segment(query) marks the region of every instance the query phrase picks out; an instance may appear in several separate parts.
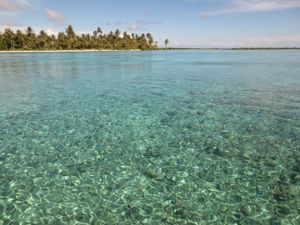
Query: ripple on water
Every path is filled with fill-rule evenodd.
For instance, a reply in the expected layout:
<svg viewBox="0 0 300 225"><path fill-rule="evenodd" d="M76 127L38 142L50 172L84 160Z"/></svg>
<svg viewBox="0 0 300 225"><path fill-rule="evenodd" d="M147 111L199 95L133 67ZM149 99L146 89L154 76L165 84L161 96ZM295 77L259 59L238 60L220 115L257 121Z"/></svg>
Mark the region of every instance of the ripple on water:
<svg viewBox="0 0 300 225"><path fill-rule="evenodd" d="M272 52L272 58L269 52L218 52L193 51L173 52L91 53L88 64L85 58L89 53L57 54L51 53L29 60L30 54L15 56L22 59L22 67L14 67L15 58L0 53L0 103L0 224L206 224L299 224L300 174L300 137L299 92L300 82L299 75L300 67L293 62L300 59L299 51Z"/></svg>

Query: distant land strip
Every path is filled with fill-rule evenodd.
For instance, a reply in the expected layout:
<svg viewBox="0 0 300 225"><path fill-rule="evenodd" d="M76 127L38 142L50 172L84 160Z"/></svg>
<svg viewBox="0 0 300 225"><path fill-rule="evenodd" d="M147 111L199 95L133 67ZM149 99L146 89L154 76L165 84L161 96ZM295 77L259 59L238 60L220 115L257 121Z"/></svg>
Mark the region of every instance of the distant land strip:
<svg viewBox="0 0 300 225"><path fill-rule="evenodd" d="M299 50L300 48L298 47L258 47L249 47L231 48L183 48L177 47L179 48L159 48L156 50Z"/></svg>
<svg viewBox="0 0 300 225"><path fill-rule="evenodd" d="M182 51L186 50L187 51L209 51L218 51L216 50L223 51L240 51L245 50L243 51L264 50L300 50L300 48L292 48L286 47L288 48L159 48L143 50L141 49L118 49L120 50L112 49L85 49L77 50L79 49L59 50L18 50L14 49L8 50L0 50L0 53L67 53L86 52L122 52L127 51L131 52L142 51Z"/></svg>

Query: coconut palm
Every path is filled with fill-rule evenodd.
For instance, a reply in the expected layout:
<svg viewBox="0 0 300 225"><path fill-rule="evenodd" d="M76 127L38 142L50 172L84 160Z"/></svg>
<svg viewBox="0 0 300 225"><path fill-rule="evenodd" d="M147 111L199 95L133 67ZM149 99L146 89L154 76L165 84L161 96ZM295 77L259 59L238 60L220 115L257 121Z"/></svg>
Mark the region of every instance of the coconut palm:
<svg viewBox="0 0 300 225"><path fill-rule="evenodd" d="M166 39L164 43L165 43L165 45L166 47L169 43L169 39Z"/></svg>

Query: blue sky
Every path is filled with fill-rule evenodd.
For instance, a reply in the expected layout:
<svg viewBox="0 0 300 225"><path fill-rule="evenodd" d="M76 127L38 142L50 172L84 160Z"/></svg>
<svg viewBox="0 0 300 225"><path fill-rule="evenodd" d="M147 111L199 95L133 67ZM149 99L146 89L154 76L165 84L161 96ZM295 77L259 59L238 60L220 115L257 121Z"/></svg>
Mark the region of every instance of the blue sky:
<svg viewBox="0 0 300 225"><path fill-rule="evenodd" d="M29 24L37 31L43 29L50 34L65 30L66 25L71 24L78 33L92 32L98 26L102 28L105 33L118 28L122 31L137 33L151 32L156 40L162 44L165 38L169 38L172 46L187 47L277 47L285 46L290 47L300 47L300 0L84 0L0 0L0 31L7 27L24 30Z"/></svg>

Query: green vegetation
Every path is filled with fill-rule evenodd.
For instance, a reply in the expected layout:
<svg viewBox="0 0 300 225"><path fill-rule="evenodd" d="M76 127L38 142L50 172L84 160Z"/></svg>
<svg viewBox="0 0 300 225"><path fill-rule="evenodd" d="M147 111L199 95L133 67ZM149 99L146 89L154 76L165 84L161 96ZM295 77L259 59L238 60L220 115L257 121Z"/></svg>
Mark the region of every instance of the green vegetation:
<svg viewBox="0 0 300 225"><path fill-rule="evenodd" d="M165 42L165 46L168 46L169 42L169 39L166 39Z"/></svg>
<svg viewBox="0 0 300 225"><path fill-rule="evenodd" d="M45 31L41 30L39 34L34 33L33 29L29 26L24 34L20 29L15 32L9 28L5 29L3 33L0 32L0 50L65 50L96 49L125 50L134 49L147 50L158 49L157 44L150 33L138 35L139 34L129 34L125 31L122 36L118 28L115 32L111 32L107 34L103 34L102 30L98 27L92 34L83 34L79 35L74 32L73 28L70 24L64 32L60 32L56 35L48 35Z"/></svg>

